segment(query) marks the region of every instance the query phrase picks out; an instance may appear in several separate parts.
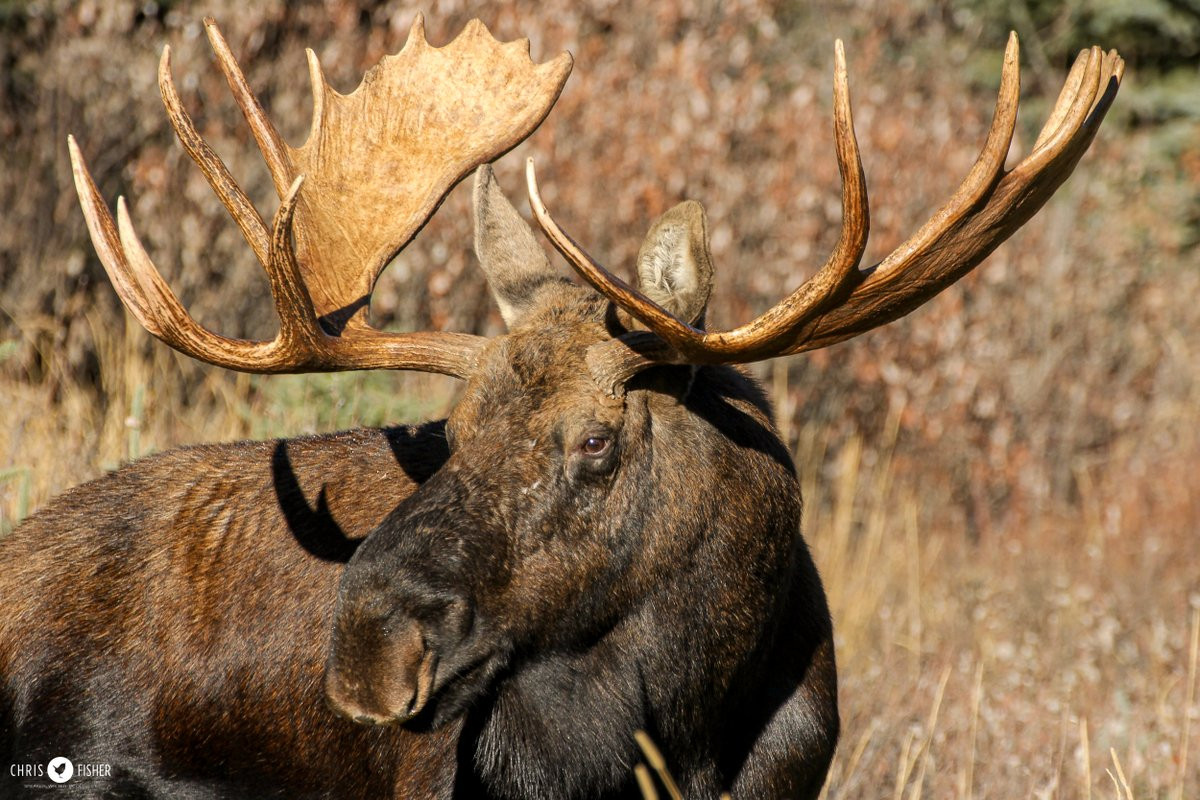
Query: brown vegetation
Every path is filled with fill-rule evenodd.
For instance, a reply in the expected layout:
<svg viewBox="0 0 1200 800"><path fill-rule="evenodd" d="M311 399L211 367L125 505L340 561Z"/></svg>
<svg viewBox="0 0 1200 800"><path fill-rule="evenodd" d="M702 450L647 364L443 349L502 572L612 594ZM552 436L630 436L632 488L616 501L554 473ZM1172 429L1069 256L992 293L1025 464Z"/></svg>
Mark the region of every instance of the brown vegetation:
<svg viewBox="0 0 1200 800"><path fill-rule="evenodd" d="M1184 798L1200 792L1195 630L1200 609L1200 494L1194 474L1200 462L1200 283L1193 229L1200 190L1200 139L1194 118L1168 127L1145 109L1149 74L1131 57L1124 90L1091 152L1045 211L971 276L910 318L849 344L767 366L765 373L803 476L807 532L830 594L840 656L844 739L828 783L829 797L1077 797L1119 794ZM176 75L200 127L266 214L274 209L269 180L198 34L203 13L216 15L285 137L296 143L309 120L302 45L316 42L332 85L345 90L364 67L402 44L415 8L339 1L320 5L41 3L0 5L0 134L5 142L0 229L0 525L6 526L50 496L127 458L180 444L430 418L447 408L457 387L452 380L405 374L255 378L210 369L168 351L124 318L91 249L70 183L65 136L76 133L107 199L124 192L148 249L196 318L223 332L266 337L273 325L266 287L235 229L170 135L153 84L161 42L172 43ZM531 33L535 58L570 48L578 64L558 106L534 139L497 165L501 182L516 196L522 154L536 153L547 201L567 228L611 266L630 265L647 222L683 197L701 200L709 211L717 272L711 323L730 327L762 310L822 261L836 238L840 214L830 121L832 38L845 38L860 141L872 200L873 234L867 261L897 245L965 175L988 123L1004 33L983 15L946 2L732 3L588 4L555 1L475 10L451 2L426 6L430 41L442 44L478 13L501 39ZM377 324L491 333L500 327L470 253L469 190L462 186L381 281L373 309ZM1031 59L1016 150L1027 148L1067 64L1044 49ZM1040 48L1023 30L1027 54Z"/></svg>

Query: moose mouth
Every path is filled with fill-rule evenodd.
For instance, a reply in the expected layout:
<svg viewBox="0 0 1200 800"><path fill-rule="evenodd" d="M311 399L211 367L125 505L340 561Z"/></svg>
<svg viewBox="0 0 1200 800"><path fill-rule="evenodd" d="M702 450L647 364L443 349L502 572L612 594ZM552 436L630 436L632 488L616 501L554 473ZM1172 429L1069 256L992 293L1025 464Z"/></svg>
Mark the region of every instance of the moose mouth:
<svg viewBox="0 0 1200 800"><path fill-rule="evenodd" d="M428 694L418 706L415 702L410 712L393 720L416 732L425 732L435 730L458 718L487 693L508 661L501 651L493 651L456 665L434 659L434 672Z"/></svg>
<svg viewBox="0 0 1200 800"><path fill-rule="evenodd" d="M426 732L441 728L459 717L488 692L507 662L502 649L456 658L440 658L435 649L425 647L415 658L406 678L391 680L384 676L373 681L346 683L344 670L327 671L326 698L335 713L359 724L375 726L401 725L415 732Z"/></svg>

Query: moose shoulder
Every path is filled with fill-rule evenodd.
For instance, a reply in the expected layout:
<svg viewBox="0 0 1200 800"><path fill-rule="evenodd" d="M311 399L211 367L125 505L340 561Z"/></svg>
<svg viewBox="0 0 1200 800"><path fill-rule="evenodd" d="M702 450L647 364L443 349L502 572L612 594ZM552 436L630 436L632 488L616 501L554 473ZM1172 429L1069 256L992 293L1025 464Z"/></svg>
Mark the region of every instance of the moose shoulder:
<svg viewBox="0 0 1200 800"><path fill-rule="evenodd" d="M776 307L733 331L704 330L713 269L702 208L685 202L655 221L639 253L634 287L596 264L550 217L528 167L530 202L542 230L589 287L560 278L485 164L531 132L558 96L570 59L536 67L474 24L441 51L424 43L419 20L408 45L349 97L330 91L314 66L320 135L298 150L279 141L215 28L209 35L272 172L282 202L269 231L181 109L164 55L160 81L173 124L267 271L282 326L271 343L225 339L198 326L172 295L139 242L122 202L114 221L72 142L76 182L93 241L123 301L152 334L194 357L235 369L269 372L387 367L443 372L466 380L464 395L447 420L420 427L178 450L143 460L61 496L3 542L0 592L10 611L0 619L0 747L16 764L62 754L114 767L98 793L162 797L636 798L634 730L644 729L660 744L685 797L816 797L839 736L832 629L820 581L799 531L801 503L794 470L759 386L732 365L813 349L847 339L908 312L970 270L1046 201L1084 153L1115 94L1123 66L1115 53L1084 51L1029 157L1005 171L1017 100L1016 41L1009 44L993 128L976 165L953 198L912 238L874 268L860 269L869 216L840 45L835 76L837 156L844 180L842 237L829 262ZM376 275L466 169L475 168L475 250L509 331L493 339L436 332L391 335L368 327L365 310ZM346 144L352 134L374 126L371 140L397 158L426 154L399 186ZM386 108L411 108L419 125L394 127ZM424 80L452 82L448 91L421 91Z"/></svg>
<svg viewBox="0 0 1200 800"><path fill-rule="evenodd" d="M301 796L342 780L361 786L362 796L385 796L392 788L391 771L406 751L390 738L331 715L321 695L321 676L332 606L344 563L367 532L446 459L441 422L418 428L358 431L293 440L190 447L146 458L68 492L37 513L4 541L0 589L7 610L0 617L0 750L14 763L44 763L55 755L113 766L113 781L98 781L96 788L113 796L189 797L185 788L210 782L230 789L197 796Z"/></svg>

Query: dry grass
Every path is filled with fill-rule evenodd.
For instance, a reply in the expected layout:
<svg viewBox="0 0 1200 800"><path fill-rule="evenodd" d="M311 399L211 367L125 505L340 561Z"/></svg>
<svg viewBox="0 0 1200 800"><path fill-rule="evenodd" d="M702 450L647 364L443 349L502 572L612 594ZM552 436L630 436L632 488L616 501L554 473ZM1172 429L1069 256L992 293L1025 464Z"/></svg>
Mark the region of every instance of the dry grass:
<svg viewBox="0 0 1200 800"><path fill-rule="evenodd" d="M919 474L898 474L887 460L865 469L853 444L839 456L839 473L832 485L805 477L809 511L806 527L830 595L836 624L845 735L826 790L826 797L973 798L1111 796L1106 770L1117 776L1120 797L1194 797L1200 789L1200 771L1188 757L1191 719L1196 716L1196 631L1200 621L1194 530L1169 538L1148 531L1134 509L1122 509L1106 525L1090 526L1085 518L1033 520L1029 528L973 544L958 532L931 526Z"/></svg>
<svg viewBox="0 0 1200 800"><path fill-rule="evenodd" d="M1044 211L980 270L914 316L852 344L762 368L802 476L806 530L830 595L837 635L845 735L825 790L828 798L1188 798L1200 796L1197 654L1200 631L1200 284L1193 226L1200 192L1200 130L1176 126L1169 133L1121 112L1142 92L1133 62L1117 107L1078 172ZM367 63L400 45L411 8L346 0L300 7L215 1L142 19L137 5L46 2L41 20L0 40L10 67L0 93L0 129L10 150L0 180L0 394L0 531L62 490L140 454L184 443L291 434L438 416L455 400L454 382L415 374L255 378L199 367L157 345L116 310L73 204L61 145L68 130L78 132L107 197L131 194L133 215L172 284L202 319L227 334L267 335L268 304L242 244L167 135L151 86L158 46L170 39L186 100L204 108L199 122L268 213L266 178L193 29L203 12L216 13L235 48L255 58L249 74L294 142L307 116L302 67L289 74L271 63L301 65L300 44L317 41L334 84L345 89ZM687 195L707 203L719 273L712 322L742 321L796 283L837 237L836 174L828 122L830 40L845 37L874 219L871 258L898 244L965 175L988 119L999 51L972 15L951 3L689 4L550 3L498 5L488 23L505 38L536 31L535 57L569 46L579 64L558 108L525 150L545 164L544 193L573 232L612 264L628 264L651 217ZM499 326L471 261L467 192L460 188L385 278L373 311L392 325L491 332ZM1020 136L1035 131L1056 63L1033 71ZM469 16L460 3L436 2L426 9L433 41L445 41ZM516 156L499 168L503 185L518 187Z"/></svg>

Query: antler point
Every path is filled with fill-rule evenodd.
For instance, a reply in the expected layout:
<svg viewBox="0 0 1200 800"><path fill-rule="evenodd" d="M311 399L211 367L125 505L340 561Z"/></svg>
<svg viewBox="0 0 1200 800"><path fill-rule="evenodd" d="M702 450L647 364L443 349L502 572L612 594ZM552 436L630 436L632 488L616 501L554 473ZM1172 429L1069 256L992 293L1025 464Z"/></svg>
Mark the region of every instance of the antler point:
<svg viewBox="0 0 1200 800"><path fill-rule="evenodd" d="M1019 60L1019 52L1020 48L1018 35L1015 31L1011 31L1007 42L1004 57L1006 63Z"/></svg>
<svg viewBox="0 0 1200 800"><path fill-rule="evenodd" d="M537 182L534 158L531 156L526 159L526 174L527 192L529 196L531 208L535 215L539 216L545 213L545 207L541 200L539 188Z"/></svg>
<svg viewBox="0 0 1200 800"><path fill-rule="evenodd" d="M530 63L534 65L535 70L540 73L544 73L557 76L560 74L564 77L555 80L564 80L570 74L573 69L574 63L574 56L568 51L563 51L554 58L540 64L536 64L530 58Z"/></svg>
<svg viewBox="0 0 1200 800"><path fill-rule="evenodd" d="M223 48L227 48L224 38L214 18L210 17L206 17L204 21L205 32L212 46L216 50Z"/></svg>
<svg viewBox="0 0 1200 800"><path fill-rule="evenodd" d="M412 44L415 46L427 45L424 16L422 12L417 12L413 20L410 30L409 36L405 46Z"/></svg>

